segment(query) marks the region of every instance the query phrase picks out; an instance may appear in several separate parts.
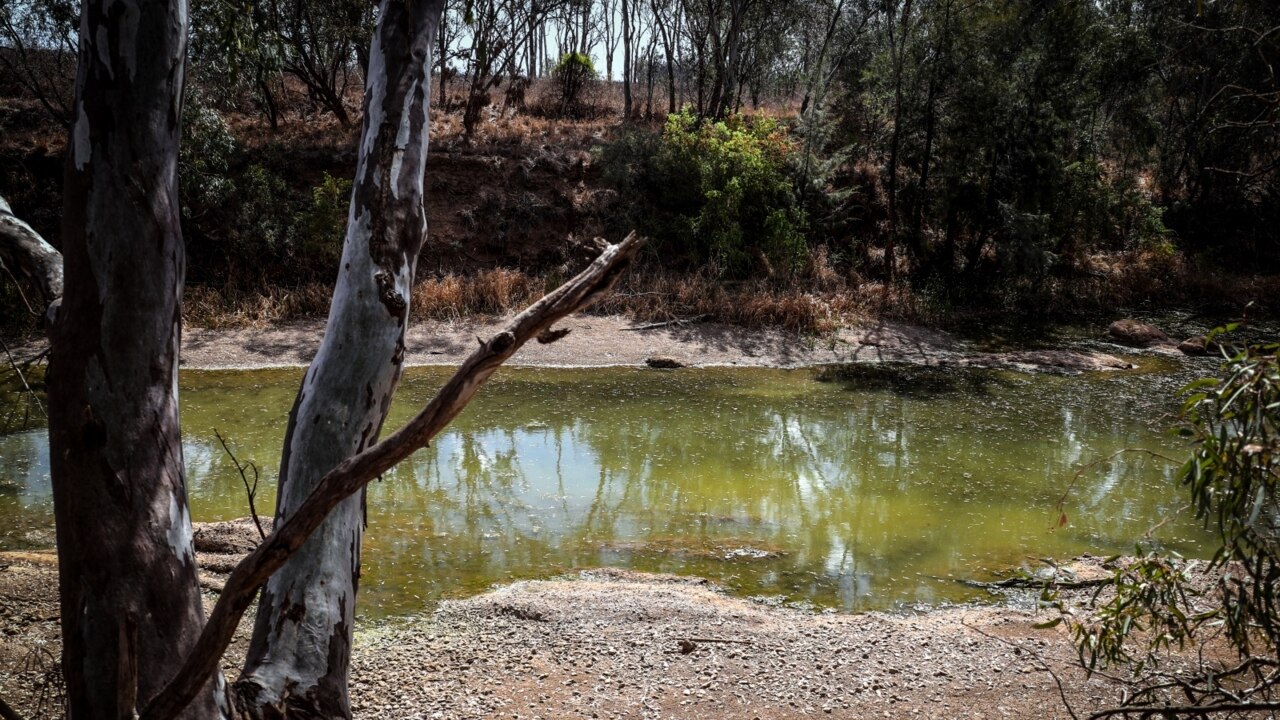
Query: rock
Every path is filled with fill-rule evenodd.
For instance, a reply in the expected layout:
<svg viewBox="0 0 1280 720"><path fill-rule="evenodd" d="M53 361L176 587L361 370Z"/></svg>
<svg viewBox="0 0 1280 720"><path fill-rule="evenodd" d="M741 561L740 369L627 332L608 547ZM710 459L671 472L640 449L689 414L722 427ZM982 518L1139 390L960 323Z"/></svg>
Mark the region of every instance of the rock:
<svg viewBox="0 0 1280 720"><path fill-rule="evenodd" d="M685 367L685 364L671 357L665 356L651 356L645 360L646 365L652 368L663 369L673 369Z"/></svg>
<svg viewBox="0 0 1280 720"><path fill-rule="evenodd" d="M1199 335L1186 339L1177 346L1178 350L1187 355L1192 356L1204 356L1217 351L1220 347L1215 343L1209 343L1204 335Z"/></svg>
<svg viewBox="0 0 1280 720"><path fill-rule="evenodd" d="M1110 338L1120 343L1136 347L1146 348L1154 345L1170 343L1167 335L1156 327L1130 319L1122 319L1114 322L1108 327L1107 334Z"/></svg>
<svg viewBox="0 0 1280 720"><path fill-rule="evenodd" d="M1134 369L1136 365L1111 355L1101 353L1070 350L1034 350L1005 353L996 356L998 366L1002 364L1011 364L1017 366L1028 366L1041 370L1056 370L1073 372L1088 371L1109 371Z"/></svg>

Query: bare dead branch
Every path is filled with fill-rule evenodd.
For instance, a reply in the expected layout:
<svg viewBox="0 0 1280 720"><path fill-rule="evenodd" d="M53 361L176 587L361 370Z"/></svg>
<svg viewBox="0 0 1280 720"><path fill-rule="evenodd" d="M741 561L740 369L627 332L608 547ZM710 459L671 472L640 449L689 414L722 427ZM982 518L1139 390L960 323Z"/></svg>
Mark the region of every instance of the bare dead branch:
<svg viewBox="0 0 1280 720"><path fill-rule="evenodd" d="M1157 452L1142 448L1123 448L1106 456L1090 462L1078 468L1065 488L1063 493L1053 507L1065 518L1065 505L1076 485L1085 472L1114 460L1119 456L1129 453L1145 454L1156 459L1163 460L1174 465L1180 465L1179 461Z"/></svg>
<svg viewBox="0 0 1280 720"><path fill-rule="evenodd" d="M1066 693L1065 685L1060 677L1052 668L1051 663L1033 648L1023 646L1008 639L987 632L961 619L961 624L968 629L987 638L1001 643L1018 651L1026 651L1041 664L1055 682L1063 705L1068 714L1075 720L1080 720Z"/></svg>
<svg viewBox="0 0 1280 720"><path fill-rule="evenodd" d="M14 215L8 202L0 195L0 262L12 273L32 284L39 291L46 309L45 316L46 324L51 325L63 292L63 269L62 256L28 224Z"/></svg>
<svg viewBox="0 0 1280 720"><path fill-rule="evenodd" d="M6 343L0 338L0 349L2 349L10 366L13 370L20 381L25 391L35 403L35 404L47 421L48 415L38 396L29 384L24 375L21 369L11 353Z"/></svg>
<svg viewBox="0 0 1280 720"><path fill-rule="evenodd" d="M255 463L251 461L240 463L221 434L215 428L214 433L227 455L235 465L245 487L250 515L258 531L261 540L265 540L266 536L258 514L256 510L255 499L259 481L259 470ZM251 485L247 479L246 468L252 468L254 479Z"/></svg>
<svg viewBox="0 0 1280 720"><path fill-rule="evenodd" d="M214 673L240 621L262 584L293 555L338 504L425 445L461 412L491 375L526 342L551 327L555 322L594 303L613 288L644 242L633 231L620 244L609 246L587 269L538 301L511 321L507 328L475 349L421 412L391 436L343 462L324 476L306 501L239 564L230 575L202 633L179 672L141 714L141 720L172 720L187 706Z"/></svg>
<svg viewBox="0 0 1280 720"><path fill-rule="evenodd" d="M0 719L7 720L26 720L20 715L1 699L0 700Z"/></svg>
<svg viewBox="0 0 1280 720"><path fill-rule="evenodd" d="M1164 717L1173 717L1181 715L1205 717L1218 713L1251 713L1274 712L1280 709L1280 702L1261 702L1257 703L1224 703L1212 705L1198 705L1176 706L1161 705L1155 706L1136 706L1112 708L1092 713L1088 720L1098 720L1102 718L1131 715L1145 717L1159 716Z"/></svg>

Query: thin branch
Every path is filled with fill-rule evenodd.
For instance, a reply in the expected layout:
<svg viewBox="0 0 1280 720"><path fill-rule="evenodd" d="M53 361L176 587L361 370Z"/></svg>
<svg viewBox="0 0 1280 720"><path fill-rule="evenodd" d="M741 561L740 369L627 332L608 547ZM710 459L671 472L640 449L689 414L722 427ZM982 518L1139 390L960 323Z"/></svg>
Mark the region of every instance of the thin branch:
<svg viewBox="0 0 1280 720"><path fill-rule="evenodd" d="M5 354L10 365L22 384L25 390L35 402L41 413L47 420L48 416L46 411L38 396L29 384L24 375L3 339L0 339L0 346Z"/></svg>
<svg viewBox="0 0 1280 720"><path fill-rule="evenodd" d="M996 635L988 633L979 628L961 620L963 626L983 636L1011 647L1018 651L1026 651L1041 663L1056 683L1063 705L1069 715L1075 720L1080 720L1067 696L1064 683L1052 668L1047 660L1032 648L1025 648L1020 644Z"/></svg>
<svg viewBox="0 0 1280 720"><path fill-rule="evenodd" d="M245 487L251 517L258 531L261 540L265 540L266 536L255 506L255 498L259 480L259 470L255 463L251 461L240 463L219 431L214 428L214 433L228 456L235 465ZM245 471L246 467L253 469L254 479L251 486L249 482Z"/></svg>
<svg viewBox="0 0 1280 720"><path fill-rule="evenodd" d="M1098 466L1109 462L1126 453L1136 453L1143 454L1175 464L1181 464L1177 460L1157 452L1142 448L1122 448L1105 457L1093 461L1082 466L1076 471L1059 499L1055 504L1055 508L1060 510L1065 507L1066 502L1076 484L1085 472Z"/></svg>
<svg viewBox="0 0 1280 720"><path fill-rule="evenodd" d="M1265 703L1226 703L1211 705L1164 706L1160 705L1111 708L1093 713L1089 716L1089 720L1133 714L1141 715L1145 717L1156 715L1167 717L1178 715L1206 716L1216 713L1239 712L1273 712L1280 709L1280 702L1267 702Z"/></svg>
<svg viewBox="0 0 1280 720"><path fill-rule="evenodd" d="M338 465L321 479L310 496L234 569L228 579L206 625L179 672L140 715L142 720L172 720L187 706L214 673L240 621L263 583L291 557L337 505L425 445L462 411L490 376L526 342L559 320L592 304L613 289L644 241L632 232L620 244L609 246L587 269L537 302L512 320L508 327L473 351L424 409L391 436Z"/></svg>

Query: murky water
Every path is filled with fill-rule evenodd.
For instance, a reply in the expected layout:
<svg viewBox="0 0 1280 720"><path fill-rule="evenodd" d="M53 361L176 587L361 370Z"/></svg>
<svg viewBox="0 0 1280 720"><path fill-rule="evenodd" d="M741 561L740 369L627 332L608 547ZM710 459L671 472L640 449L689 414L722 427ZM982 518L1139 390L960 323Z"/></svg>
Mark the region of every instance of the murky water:
<svg viewBox="0 0 1280 720"><path fill-rule="evenodd" d="M820 376L818 370L598 370L504 369L436 443L371 486L361 609L369 617L426 611L440 597L471 593L510 579L549 576L580 567L603 565L707 576L744 595L766 595L848 611L979 598L981 594L947 578L983 578L1012 566L1035 566L1037 557L1128 551L1150 527L1183 505L1174 467L1141 454L1125 454L1083 475L1066 502L1069 525L1055 529L1056 505L1076 468L1129 446L1180 456L1186 451L1166 431L1176 389L1188 378L1188 366L1148 362L1145 372L1067 377L1010 373L875 369ZM264 471L258 510L271 512L280 443L301 370L182 373L184 444L195 520L231 519L248 514L241 481L213 435L221 430L241 460L255 460ZM0 549L50 544L52 513L44 431L0 435ZM448 372L442 368L409 371L388 425L395 427L428 398ZM1189 520L1163 524L1156 537L1180 551L1195 555L1208 536Z"/></svg>

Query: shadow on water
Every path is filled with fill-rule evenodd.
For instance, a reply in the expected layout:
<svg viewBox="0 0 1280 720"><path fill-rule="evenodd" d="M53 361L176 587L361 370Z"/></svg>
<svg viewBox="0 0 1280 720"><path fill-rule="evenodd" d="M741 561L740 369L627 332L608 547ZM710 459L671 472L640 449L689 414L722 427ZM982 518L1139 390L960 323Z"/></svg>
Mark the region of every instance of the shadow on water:
<svg viewBox="0 0 1280 720"><path fill-rule="evenodd" d="M886 391L907 397L928 397L959 394L975 395L991 393L994 387L1012 383L1011 374L994 370L929 367L906 364L846 364L825 366L816 370L815 379L820 382L838 384L847 390L857 392Z"/></svg>

